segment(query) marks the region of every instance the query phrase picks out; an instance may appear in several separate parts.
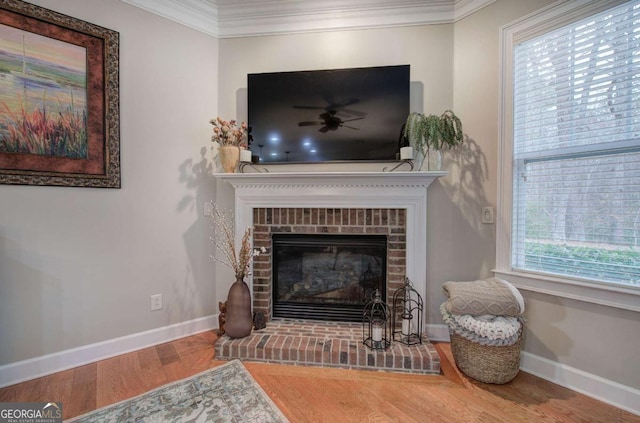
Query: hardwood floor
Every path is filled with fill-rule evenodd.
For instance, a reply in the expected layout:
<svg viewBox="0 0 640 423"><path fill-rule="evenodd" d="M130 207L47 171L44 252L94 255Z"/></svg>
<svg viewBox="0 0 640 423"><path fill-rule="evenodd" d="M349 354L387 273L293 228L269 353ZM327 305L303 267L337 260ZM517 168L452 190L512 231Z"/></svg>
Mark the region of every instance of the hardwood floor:
<svg viewBox="0 0 640 423"><path fill-rule="evenodd" d="M442 375L417 375L244 362L245 366L291 422L533 422L640 422L639 417L523 372L507 385L489 385L476 382L459 373L454 363L448 343L438 343L436 347L442 359ZM212 331L192 336L0 389L0 402L45 401L62 401L65 419L135 396L172 381L184 378L223 363L214 359L213 343L217 337Z"/></svg>

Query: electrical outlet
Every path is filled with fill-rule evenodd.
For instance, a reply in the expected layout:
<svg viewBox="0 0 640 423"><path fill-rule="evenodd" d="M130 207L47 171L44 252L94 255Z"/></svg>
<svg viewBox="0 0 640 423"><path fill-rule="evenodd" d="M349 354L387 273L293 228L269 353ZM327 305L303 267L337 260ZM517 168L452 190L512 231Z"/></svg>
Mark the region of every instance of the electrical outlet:
<svg viewBox="0 0 640 423"><path fill-rule="evenodd" d="M151 295L150 300L150 307L151 311L154 311L162 309L162 294L154 294L156 295Z"/></svg>
<svg viewBox="0 0 640 423"><path fill-rule="evenodd" d="M483 207L482 210L482 223L485 224L493 224L494 222L494 208L492 207Z"/></svg>

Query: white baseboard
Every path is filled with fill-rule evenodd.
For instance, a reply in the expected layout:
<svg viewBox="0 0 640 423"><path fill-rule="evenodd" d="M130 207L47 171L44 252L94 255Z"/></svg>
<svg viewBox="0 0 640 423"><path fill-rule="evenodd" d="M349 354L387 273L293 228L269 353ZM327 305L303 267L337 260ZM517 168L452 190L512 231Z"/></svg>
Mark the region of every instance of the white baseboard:
<svg viewBox="0 0 640 423"><path fill-rule="evenodd" d="M527 352L522 352L520 369L526 372L559 385L627 411L640 416L640 390L589 373ZM430 341L450 342L449 330L447 325L427 324L425 330Z"/></svg>
<svg viewBox="0 0 640 423"><path fill-rule="evenodd" d="M430 341L443 342L450 342L449 327L445 324L425 324L425 331Z"/></svg>
<svg viewBox="0 0 640 423"><path fill-rule="evenodd" d="M174 340L179 338L218 328L218 322L216 314L143 332L88 345L0 366L0 388L90 363Z"/></svg>
<svg viewBox="0 0 640 423"><path fill-rule="evenodd" d="M554 361L530 353L522 352L520 369L524 371L559 385L609 404L634 414L640 415L640 390L627 386L618 383Z"/></svg>

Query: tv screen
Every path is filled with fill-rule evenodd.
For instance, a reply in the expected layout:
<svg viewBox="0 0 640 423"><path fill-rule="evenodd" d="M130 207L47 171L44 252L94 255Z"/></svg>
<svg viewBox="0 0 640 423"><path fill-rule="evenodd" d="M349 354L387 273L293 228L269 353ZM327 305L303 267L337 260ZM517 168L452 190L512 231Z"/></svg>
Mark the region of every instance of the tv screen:
<svg viewBox="0 0 640 423"><path fill-rule="evenodd" d="M263 164L345 161L385 161L396 160L399 149L399 140L402 127L409 113L410 65L378 67L248 74L248 124L251 129L251 152Z"/></svg>

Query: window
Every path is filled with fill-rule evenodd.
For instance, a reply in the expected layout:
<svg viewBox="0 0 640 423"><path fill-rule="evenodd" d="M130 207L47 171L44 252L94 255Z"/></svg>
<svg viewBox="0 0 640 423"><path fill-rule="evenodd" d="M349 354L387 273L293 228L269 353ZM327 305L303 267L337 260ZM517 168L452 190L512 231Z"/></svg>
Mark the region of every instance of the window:
<svg viewBox="0 0 640 423"><path fill-rule="evenodd" d="M640 107L640 0L625 2L583 2L572 11L562 10L566 5L555 6L539 16L503 29L503 130L501 142L501 161L509 164L502 175L500 209L506 215L509 228L499 235L498 252L498 269L589 284L602 284L612 287L640 288Z"/></svg>

